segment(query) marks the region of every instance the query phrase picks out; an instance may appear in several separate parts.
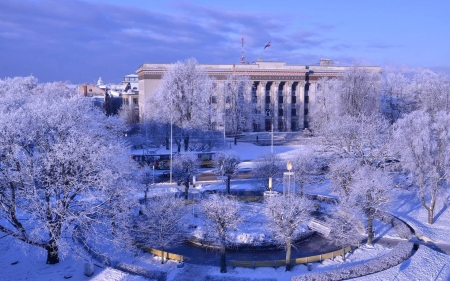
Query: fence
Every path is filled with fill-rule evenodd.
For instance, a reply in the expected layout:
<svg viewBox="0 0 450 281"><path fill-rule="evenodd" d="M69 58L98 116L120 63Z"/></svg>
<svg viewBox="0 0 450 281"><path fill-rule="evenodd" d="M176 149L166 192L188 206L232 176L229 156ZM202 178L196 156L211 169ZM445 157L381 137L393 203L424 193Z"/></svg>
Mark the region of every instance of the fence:
<svg viewBox="0 0 450 281"><path fill-rule="evenodd" d="M169 259L181 262L185 261L184 260L184 256L182 255L172 253L151 248L146 247L139 245L138 246L139 248L152 254L159 257L163 257L165 259Z"/></svg>
<svg viewBox="0 0 450 281"><path fill-rule="evenodd" d="M291 265L302 264L307 264L313 262L320 262L327 259L333 259L338 256L342 256L347 253L352 251L352 247L351 246L329 253L318 255L307 257L298 258L291 260ZM233 267L248 267L252 268L261 267L277 267L286 265L286 260L280 260L258 261L242 261L230 260L229 265Z"/></svg>

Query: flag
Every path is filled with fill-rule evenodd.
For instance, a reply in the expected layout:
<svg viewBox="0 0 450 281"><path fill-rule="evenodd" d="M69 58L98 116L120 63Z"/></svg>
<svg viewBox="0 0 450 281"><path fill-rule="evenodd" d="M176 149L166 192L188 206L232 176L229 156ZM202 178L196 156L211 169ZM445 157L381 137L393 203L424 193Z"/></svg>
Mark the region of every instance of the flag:
<svg viewBox="0 0 450 281"><path fill-rule="evenodd" d="M265 50L266 48L271 46L269 41L264 47Z"/></svg>

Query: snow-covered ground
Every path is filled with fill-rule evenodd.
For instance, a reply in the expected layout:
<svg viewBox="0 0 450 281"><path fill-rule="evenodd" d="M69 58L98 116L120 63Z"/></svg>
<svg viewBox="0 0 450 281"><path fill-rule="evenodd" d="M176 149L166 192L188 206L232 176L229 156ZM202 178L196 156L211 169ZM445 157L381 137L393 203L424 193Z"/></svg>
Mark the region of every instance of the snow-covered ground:
<svg viewBox="0 0 450 281"><path fill-rule="evenodd" d="M84 276L84 262L69 256L56 265L45 265L46 254L43 250L18 242L7 236L0 236L0 280L62 280L66 278L74 280L146 280L145 278L124 273L118 270L96 264L95 269L95 274L91 277ZM235 280L288 280L292 277L308 273L308 268L304 265L294 266L291 272L285 272L284 267L272 268L229 268L227 274L220 274L218 266L204 266L185 263L183 268L178 268L176 262L169 261L162 266L159 258L141 252L138 256L120 255L115 259L153 270L167 271L168 280L201 280L225 277ZM427 241L433 241L446 252L450 253L450 213L446 195L442 195L440 203L436 207L436 222L432 225L427 224L427 212L421 205L416 195L410 191L398 189L392 202L387 210L408 223L415 229L418 236ZM448 254L436 251L422 244L412 257L401 264L383 272L361 278L358 280L450 280L450 258ZM340 257L320 263L313 263L314 272L334 269L359 264L378 257L390 251L390 247L381 242L372 248L363 246L348 254L344 262ZM262 147L247 143L240 143L232 148L245 160L250 160L271 152L269 147ZM400 239L391 227L377 221L376 226L376 238L395 239ZM303 148L301 146L275 146L273 150L287 160L290 155ZM326 182L319 185L307 187L307 192L327 195L331 192ZM197 191L216 188L221 183L208 182L197 186ZM240 184L232 185L232 189L237 188L249 189L253 185L246 185L244 180ZM242 166L248 165L252 162L245 162ZM167 188L176 186L160 185Z"/></svg>

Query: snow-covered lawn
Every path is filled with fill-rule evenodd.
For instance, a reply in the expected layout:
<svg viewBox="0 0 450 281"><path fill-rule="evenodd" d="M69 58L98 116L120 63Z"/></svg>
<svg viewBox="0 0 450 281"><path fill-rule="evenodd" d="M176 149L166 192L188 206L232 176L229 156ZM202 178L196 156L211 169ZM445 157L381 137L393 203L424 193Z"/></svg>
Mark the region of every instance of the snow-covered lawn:
<svg viewBox="0 0 450 281"><path fill-rule="evenodd" d="M25 245L10 238L0 236L0 280L62 280L70 276L70 280L147 280L142 277L130 275L108 267L95 266L95 274L89 278L83 275L84 269L84 263L70 256L55 265L45 265L46 252L36 247ZM220 274L218 266L204 266L185 263L182 268L178 268L176 262L170 261L161 266L159 258L141 252L138 256L121 255L116 257L117 260L155 270L165 271L169 280L204 280L208 276L209 280L225 276L231 280L288 280L292 277L308 273L308 268L304 265L294 266L291 272L285 272L284 267L272 268L234 268L228 267L228 273ZM418 234L429 240L446 244L450 235L450 212L444 200L436 207L436 221L432 226L426 223L427 213L420 203L416 195L410 191L397 189L395 199L389 206L387 210L408 223L416 230ZM358 280L450 280L450 256L444 253L440 253L425 246L420 246L418 251L409 259L403 263L388 270L369 276L363 277ZM383 244L375 244L373 248L363 246L349 254L344 262L341 257L313 264L313 272L329 270L359 264L389 252L391 248ZM243 159L249 160L270 152L270 147L262 147L247 143L240 143L233 147ZM391 227L376 221L376 238L400 239ZM326 181L319 185L306 187L306 193L332 195ZM276 146L273 150L286 159L303 146ZM210 189L225 188L224 182L205 182L190 190L198 192ZM255 185L242 181L238 181L230 188L252 189ZM176 187L176 185L159 185L158 188L171 187ZM143 193L137 196L143 197Z"/></svg>

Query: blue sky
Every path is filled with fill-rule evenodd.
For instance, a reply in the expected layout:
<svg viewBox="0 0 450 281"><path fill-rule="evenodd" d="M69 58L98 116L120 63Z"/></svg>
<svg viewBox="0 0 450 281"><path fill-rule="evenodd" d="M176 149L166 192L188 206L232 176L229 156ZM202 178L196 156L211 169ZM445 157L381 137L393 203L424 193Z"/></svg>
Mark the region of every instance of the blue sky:
<svg viewBox="0 0 450 281"><path fill-rule="evenodd" d="M245 38L245 60L252 63L259 57L267 61L284 61L289 64L315 65L320 58L332 59L340 65L359 64L363 65L402 66L430 68L436 71L450 73L450 1L442 0L423 1L413 0L307 0L275 1L229 0L225 1L205 0L182 1L178 0L69 0L0 0L0 77L25 76L32 74L42 82L63 80L75 83L95 82L101 76L106 83L121 82L123 76L134 72L143 63L173 63L193 56L201 63L239 63L241 51L241 35ZM270 41L271 47L262 49Z"/></svg>

